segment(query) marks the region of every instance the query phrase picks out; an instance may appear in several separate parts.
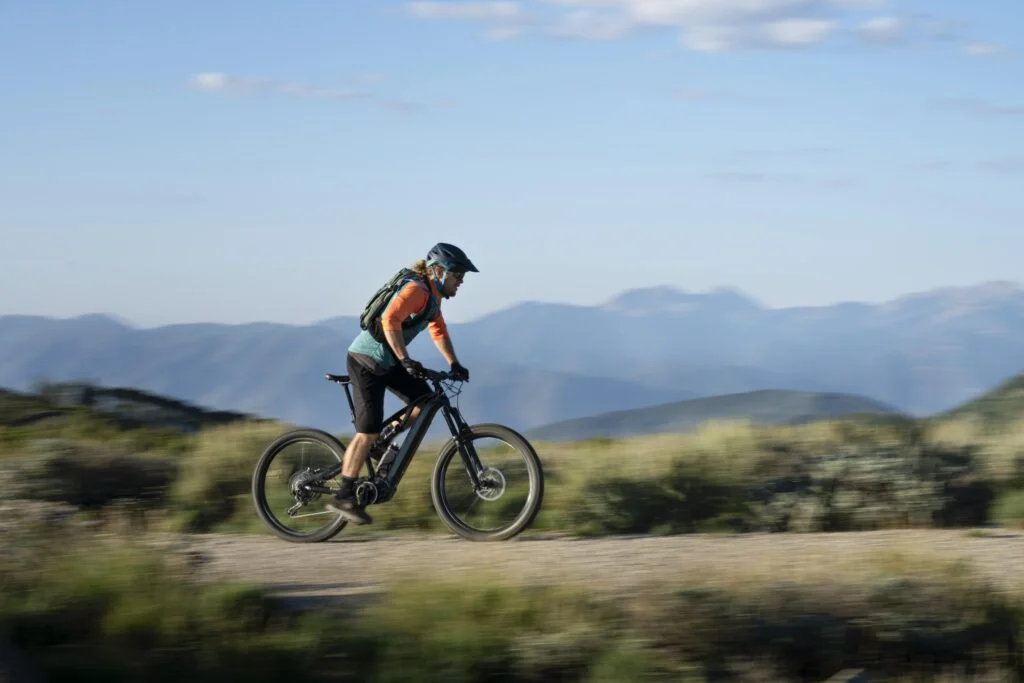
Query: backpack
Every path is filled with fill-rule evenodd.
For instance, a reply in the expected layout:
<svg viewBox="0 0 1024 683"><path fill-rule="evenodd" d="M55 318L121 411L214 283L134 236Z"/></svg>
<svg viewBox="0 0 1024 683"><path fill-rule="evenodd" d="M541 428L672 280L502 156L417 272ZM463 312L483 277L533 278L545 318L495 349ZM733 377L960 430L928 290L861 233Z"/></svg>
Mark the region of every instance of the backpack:
<svg viewBox="0 0 1024 683"><path fill-rule="evenodd" d="M408 268L402 268L374 293L364 308L360 316L360 329L368 331L377 342L386 343L380 320L381 315L394 295L409 281L418 282L429 290L425 277ZM430 312L432 307L428 306L423 313L413 315L409 320L403 322L403 328L408 328L418 323L423 315Z"/></svg>

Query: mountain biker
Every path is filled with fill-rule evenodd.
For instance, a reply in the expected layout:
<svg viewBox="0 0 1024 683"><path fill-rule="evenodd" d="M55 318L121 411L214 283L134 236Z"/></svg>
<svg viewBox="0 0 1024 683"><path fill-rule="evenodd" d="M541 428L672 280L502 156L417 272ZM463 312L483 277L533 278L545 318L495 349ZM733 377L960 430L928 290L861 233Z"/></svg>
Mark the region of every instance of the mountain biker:
<svg viewBox="0 0 1024 683"><path fill-rule="evenodd" d="M346 449L341 476L341 487L327 507L357 524L372 524L372 519L355 499L354 482L361 470L371 447L383 428L385 389L389 389L407 405L432 390L421 375L424 366L409 356L406 347L424 328L428 329L433 342L448 363L456 380L468 381L469 373L456 357L440 307L441 301L455 296L467 272L479 272L461 248L442 242L435 245L425 257L412 265L411 269L425 278L426 282L408 281L396 292L379 317L384 340L379 342L369 330L362 330L348 348L347 363L353 394L356 433ZM403 329L403 323L416 314L425 314L416 324ZM420 414L418 406L413 409L410 420Z"/></svg>

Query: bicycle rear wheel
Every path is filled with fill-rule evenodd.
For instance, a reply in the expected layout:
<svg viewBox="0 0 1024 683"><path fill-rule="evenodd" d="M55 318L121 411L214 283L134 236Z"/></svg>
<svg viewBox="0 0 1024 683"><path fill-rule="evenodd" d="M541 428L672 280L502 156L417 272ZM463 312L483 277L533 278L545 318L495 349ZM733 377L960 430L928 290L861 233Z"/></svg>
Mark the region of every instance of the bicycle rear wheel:
<svg viewBox="0 0 1024 683"><path fill-rule="evenodd" d="M344 460L345 446L333 436L323 431L314 429L298 429L282 434L267 446L255 466L251 486L254 503L258 515L273 533L287 541L307 543L326 541L341 531L347 524L347 520L323 505L330 500L330 495L302 490L304 483L336 488L340 485L339 474L326 481L318 473L336 467Z"/></svg>
<svg viewBox="0 0 1024 683"><path fill-rule="evenodd" d="M483 424L469 427L470 439L483 467L482 489L474 490L457 442L453 437L442 449L435 465L431 481L431 494L435 510L447 527L463 538L474 541L496 541L509 539L521 533L531 524L539 511L543 500L544 480L541 462L534 448L521 434L503 425ZM477 444L489 440L497 440L498 445L489 447Z"/></svg>

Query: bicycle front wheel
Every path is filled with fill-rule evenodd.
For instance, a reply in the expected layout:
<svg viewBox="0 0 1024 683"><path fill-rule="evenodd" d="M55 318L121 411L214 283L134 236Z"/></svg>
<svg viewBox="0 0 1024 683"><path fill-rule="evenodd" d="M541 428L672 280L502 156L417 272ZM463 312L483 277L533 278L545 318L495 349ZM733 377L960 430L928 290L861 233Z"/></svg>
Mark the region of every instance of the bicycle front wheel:
<svg viewBox="0 0 1024 683"><path fill-rule="evenodd" d="M544 489L544 480L541 462L533 447L525 437L510 428L495 423L470 426L470 441L483 468L480 489L474 489L458 444L454 438L448 441L442 449L435 465L431 481L431 495L436 512L447 527L463 538L474 541L496 541L510 539L525 530L533 521L541 507Z"/></svg>

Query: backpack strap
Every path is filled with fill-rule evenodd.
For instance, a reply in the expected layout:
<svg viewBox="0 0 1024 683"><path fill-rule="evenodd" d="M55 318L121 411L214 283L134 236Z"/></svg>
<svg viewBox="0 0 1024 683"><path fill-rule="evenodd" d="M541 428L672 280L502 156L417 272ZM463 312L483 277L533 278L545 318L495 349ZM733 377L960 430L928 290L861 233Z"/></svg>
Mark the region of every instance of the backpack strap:
<svg viewBox="0 0 1024 683"><path fill-rule="evenodd" d="M396 295L407 282L413 282L427 293L428 300L424 309L421 313L414 314L405 326L408 327L415 324L431 311L436 309L436 300L429 286L423 277L417 274L416 275L404 278L401 282L401 286L396 291Z"/></svg>
<svg viewBox="0 0 1024 683"><path fill-rule="evenodd" d="M408 282L412 282L426 291L428 298L427 303L423 311L413 314L402 323L402 328L407 329L419 323L426 316L437 310L437 301L423 276L414 273L398 280L393 287L391 294L375 316L368 330L373 338L380 343L386 344L386 338L383 332L381 319L384 311Z"/></svg>

